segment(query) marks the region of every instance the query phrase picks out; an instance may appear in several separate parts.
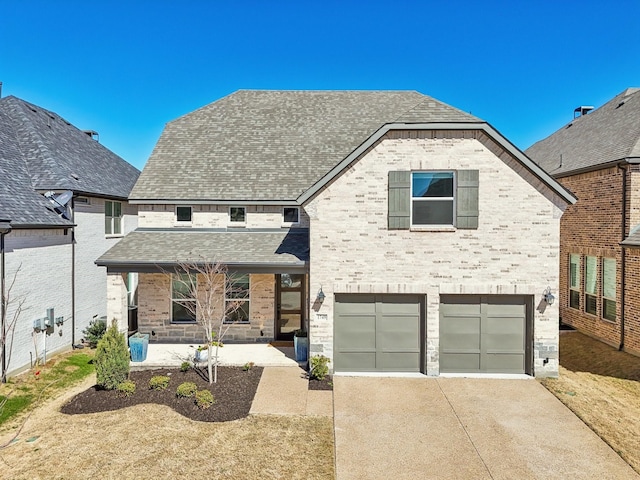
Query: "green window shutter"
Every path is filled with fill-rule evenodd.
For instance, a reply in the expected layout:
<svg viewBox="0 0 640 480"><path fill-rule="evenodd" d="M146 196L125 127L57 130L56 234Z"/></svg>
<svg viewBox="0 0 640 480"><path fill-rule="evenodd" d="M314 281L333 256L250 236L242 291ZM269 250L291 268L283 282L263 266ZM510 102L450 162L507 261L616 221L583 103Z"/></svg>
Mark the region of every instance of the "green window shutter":
<svg viewBox="0 0 640 480"><path fill-rule="evenodd" d="M456 210L456 227L460 229L478 229L478 202L479 180L479 170L462 170L457 172Z"/></svg>
<svg viewBox="0 0 640 480"><path fill-rule="evenodd" d="M411 171L390 171L388 175L388 227L391 230L404 229L410 229L410 193Z"/></svg>

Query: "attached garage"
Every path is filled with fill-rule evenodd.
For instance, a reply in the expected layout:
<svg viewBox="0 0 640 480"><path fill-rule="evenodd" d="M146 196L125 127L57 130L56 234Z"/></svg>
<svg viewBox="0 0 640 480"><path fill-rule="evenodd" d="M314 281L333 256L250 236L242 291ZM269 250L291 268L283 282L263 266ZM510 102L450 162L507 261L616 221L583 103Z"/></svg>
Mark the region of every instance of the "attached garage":
<svg viewBox="0 0 640 480"><path fill-rule="evenodd" d="M441 373L523 373L532 374L531 348L533 299L528 296L506 295L489 295L485 296L467 295L442 295L440 301L440 353L439 360Z"/></svg>
<svg viewBox="0 0 640 480"><path fill-rule="evenodd" d="M334 371L339 372L422 372L424 363L424 340L425 297L418 295L371 294L336 294L334 316Z"/></svg>

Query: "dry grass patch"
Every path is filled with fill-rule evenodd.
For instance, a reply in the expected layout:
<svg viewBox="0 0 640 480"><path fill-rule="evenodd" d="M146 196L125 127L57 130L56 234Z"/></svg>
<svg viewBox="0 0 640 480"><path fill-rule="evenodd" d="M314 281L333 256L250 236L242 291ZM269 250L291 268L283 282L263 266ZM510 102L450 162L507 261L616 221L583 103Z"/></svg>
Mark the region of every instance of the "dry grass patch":
<svg viewBox="0 0 640 480"><path fill-rule="evenodd" d="M565 404L640 474L640 358L617 350L578 332L567 332L560 335L560 379L543 379L542 384Z"/></svg>
<svg viewBox="0 0 640 480"><path fill-rule="evenodd" d="M29 420L17 441L0 453L4 478L52 478L77 479L94 478L115 479L138 478L177 478L184 475L194 478L231 479L330 479L334 477L333 438L332 418L321 417L253 416L231 422L219 423L196 422L188 419L165 406L145 404L110 412L80 415L64 415L58 411L65 400L94 384L94 377L36 411Z"/></svg>

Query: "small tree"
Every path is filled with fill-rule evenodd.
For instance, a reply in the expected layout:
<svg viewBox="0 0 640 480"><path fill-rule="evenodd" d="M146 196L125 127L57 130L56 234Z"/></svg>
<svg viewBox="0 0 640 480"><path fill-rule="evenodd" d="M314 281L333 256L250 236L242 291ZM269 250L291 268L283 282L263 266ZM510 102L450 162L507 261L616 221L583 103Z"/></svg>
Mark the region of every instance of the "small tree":
<svg viewBox="0 0 640 480"><path fill-rule="evenodd" d="M115 320L99 341L97 347L94 360L96 371L98 385L108 390L113 390L128 378L129 370L129 355L124 334L119 332Z"/></svg>
<svg viewBox="0 0 640 480"><path fill-rule="evenodd" d="M179 262L175 270L175 280L180 288L174 290L173 295L178 303L183 306L203 329L208 349L207 366L210 385L217 382L217 369L219 362L219 352L224 336L245 302L241 297L243 292L233 286L232 282L228 281L228 268L223 263L203 261L205 262Z"/></svg>
<svg viewBox="0 0 640 480"><path fill-rule="evenodd" d="M14 273L8 287L5 287L4 291L0 292L1 296L1 302L0 309L1 313L0 324L2 326L0 334L0 348L2 353L1 378L2 383L6 383L6 379L11 359L15 329L26 302L26 296L18 297L14 297L13 293L14 287L22 265L20 264ZM8 313L12 310L11 315Z"/></svg>

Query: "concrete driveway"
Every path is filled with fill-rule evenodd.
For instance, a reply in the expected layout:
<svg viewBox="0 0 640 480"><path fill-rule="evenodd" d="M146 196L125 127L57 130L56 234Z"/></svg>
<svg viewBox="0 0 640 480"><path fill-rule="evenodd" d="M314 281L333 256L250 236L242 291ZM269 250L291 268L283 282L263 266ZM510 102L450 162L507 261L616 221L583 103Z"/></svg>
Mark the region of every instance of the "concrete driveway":
<svg viewBox="0 0 640 480"><path fill-rule="evenodd" d="M366 479L583 479L636 479L640 478L619 456L541 385L533 379L519 380L453 378L396 378L335 376L334 381L334 410L337 480Z"/></svg>

